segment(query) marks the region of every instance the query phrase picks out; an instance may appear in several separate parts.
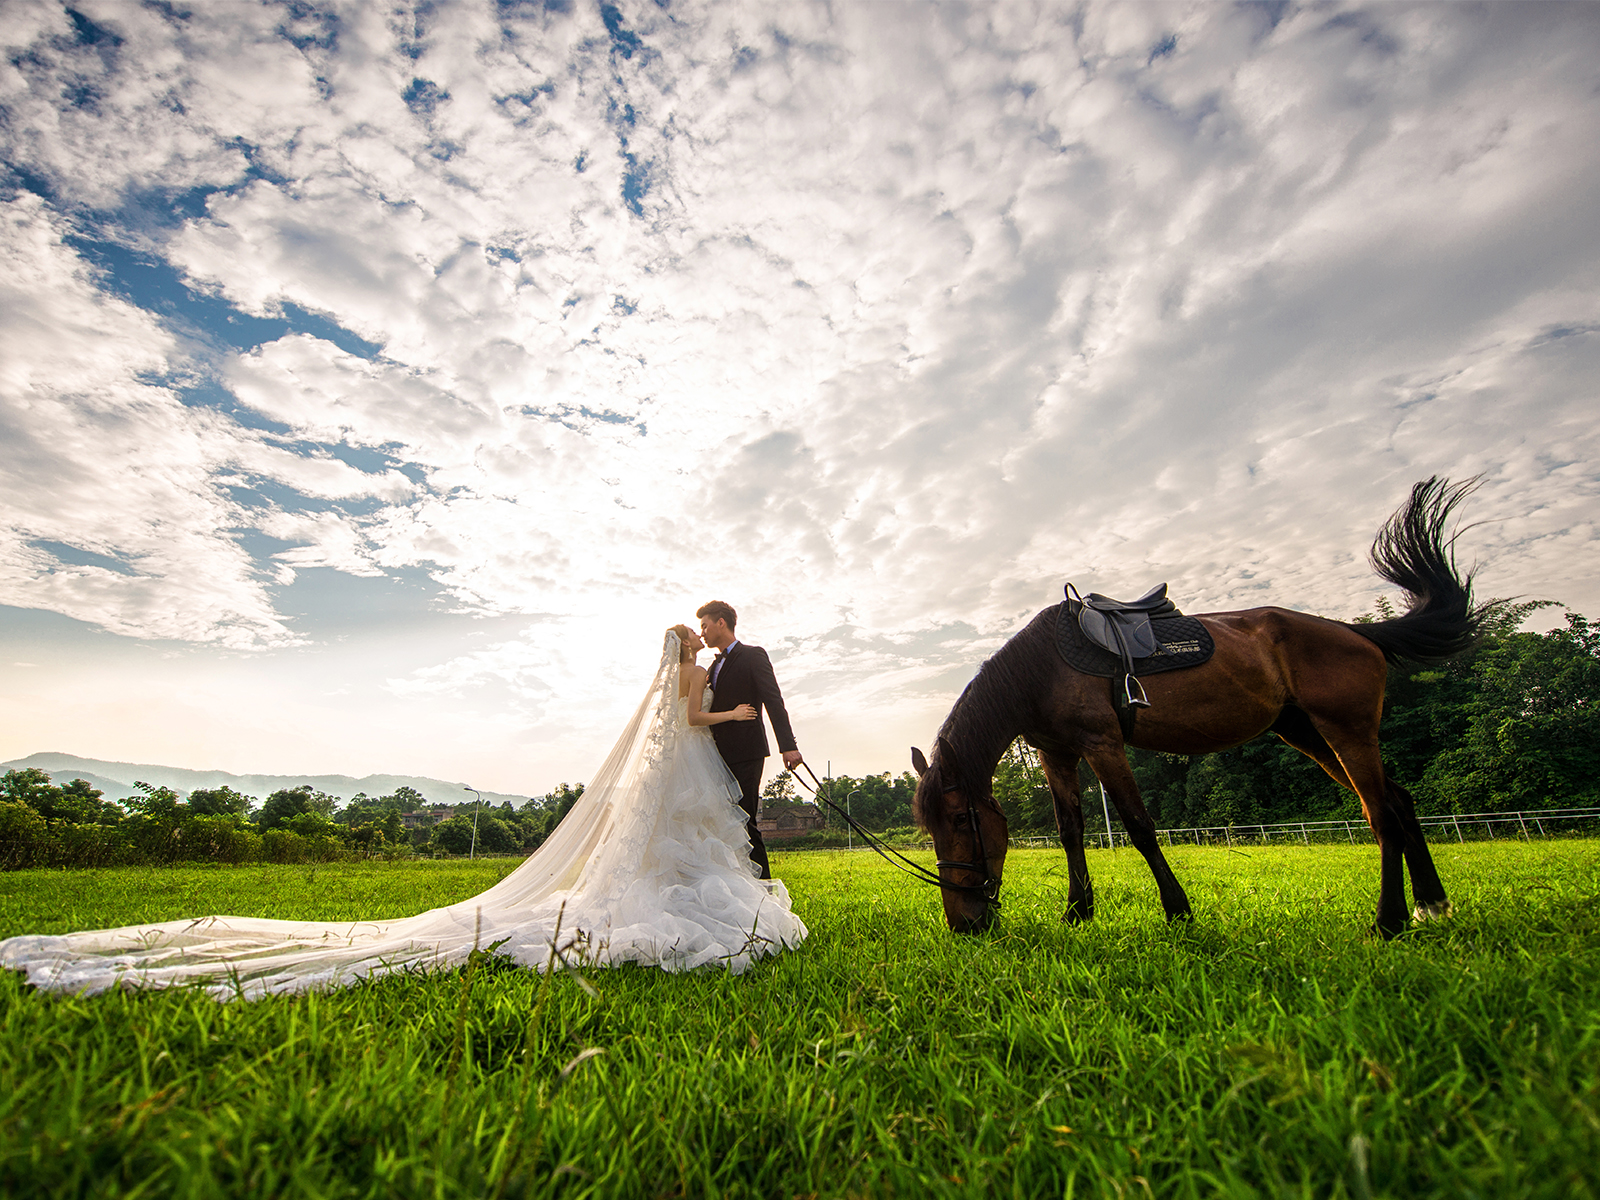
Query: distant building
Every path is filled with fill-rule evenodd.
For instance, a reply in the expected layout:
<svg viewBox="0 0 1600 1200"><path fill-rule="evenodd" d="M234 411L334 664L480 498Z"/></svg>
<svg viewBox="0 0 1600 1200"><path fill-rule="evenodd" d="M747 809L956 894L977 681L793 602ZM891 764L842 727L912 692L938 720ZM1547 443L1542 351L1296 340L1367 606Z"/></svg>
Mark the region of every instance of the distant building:
<svg viewBox="0 0 1600 1200"><path fill-rule="evenodd" d="M407 812L400 814L403 827L409 829L423 826L430 827L447 817L451 810L444 805L433 809Z"/></svg>
<svg viewBox="0 0 1600 1200"><path fill-rule="evenodd" d="M757 812L757 826L765 841L778 842L797 838L824 828L826 824L826 816L817 805L805 803L781 805L769 805L763 802Z"/></svg>

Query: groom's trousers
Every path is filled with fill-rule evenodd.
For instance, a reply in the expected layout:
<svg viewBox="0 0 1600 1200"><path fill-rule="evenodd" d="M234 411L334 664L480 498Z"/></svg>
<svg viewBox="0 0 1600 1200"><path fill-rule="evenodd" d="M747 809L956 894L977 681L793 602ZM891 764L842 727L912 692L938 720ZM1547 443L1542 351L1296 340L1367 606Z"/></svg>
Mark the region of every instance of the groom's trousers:
<svg viewBox="0 0 1600 1200"><path fill-rule="evenodd" d="M750 859L760 867L760 879L770 879L771 875L767 851L756 820L759 801L759 791L766 758L761 758L742 762L728 763L729 768L741 790L740 806L747 815L747 830L751 843Z"/></svg>

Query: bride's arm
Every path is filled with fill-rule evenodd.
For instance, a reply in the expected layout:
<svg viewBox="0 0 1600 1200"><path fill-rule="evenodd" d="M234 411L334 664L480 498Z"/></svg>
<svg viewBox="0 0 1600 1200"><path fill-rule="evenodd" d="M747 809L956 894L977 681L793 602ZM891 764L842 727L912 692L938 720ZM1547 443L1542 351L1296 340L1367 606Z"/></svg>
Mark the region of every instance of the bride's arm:
<svg viewBox="0 0 1600 1200"><path fill-rule="evenodd" d="M690 676L688 698L688 721L691 726L708 726L731 721L752 720L757 716L753 705L741 704L730 710L715 712L704 712L701 707L704 693L705 668L694 666Z"/></svg>

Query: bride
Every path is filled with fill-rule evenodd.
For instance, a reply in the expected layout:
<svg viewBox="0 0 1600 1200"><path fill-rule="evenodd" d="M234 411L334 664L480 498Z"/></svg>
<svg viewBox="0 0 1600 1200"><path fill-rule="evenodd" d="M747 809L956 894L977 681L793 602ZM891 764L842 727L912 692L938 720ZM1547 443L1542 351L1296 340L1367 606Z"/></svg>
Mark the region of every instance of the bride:
<svg viewBox="0 0 1600 1200"><path fill-rule="evenodd" d="M24 971L38 988L86 994L111 988L197 984L221 1000L337 987L381 974L460 966L475 948L492 948L531 968L547 968L553 951L594 966L636 962L678 972L710 964L742 972L754 959L800 943L808 934L781 881L757 879L737 784L715 748L709 725L756 718L750 705L712 714L705 670L694 662L704 644L698 634L681 624L667 631L660 663L646 695L587 789L538 850L500 883L465 901L400 920L312 922L218 916L56 936L23 936L0 941L0 966Z"/></svg>

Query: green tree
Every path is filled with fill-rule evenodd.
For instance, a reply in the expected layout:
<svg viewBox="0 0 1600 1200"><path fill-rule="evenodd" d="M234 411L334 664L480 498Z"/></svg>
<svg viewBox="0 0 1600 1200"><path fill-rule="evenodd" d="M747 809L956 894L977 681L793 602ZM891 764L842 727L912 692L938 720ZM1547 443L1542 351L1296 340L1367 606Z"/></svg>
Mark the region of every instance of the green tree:
<svg viewBox="0 0 1600 1200"><path fill-rule="evenodd" d="M522 848L522 838L514 834L505 822L497 816L482 814L478 822L478 840L477 847L479 853L512 853Z"/></svg>
<svg viewBox="0 0 1600 1200"><path fill-rule="evenodd" d="M574 787L563 782L554 790L541 797L532 798L522 811L534 817L538 835L541 841L549 835L583 794L586 785L581 782ZM524 825L528 825L525 816Z"/></svg>
<svg viewBox="0 0 1600 1200"><path fill-rule="evenodd" d="M0 798L15 803L24 804L43 816L46 809L54 810L60 802L61 789L54 785L49 774L38 767L7 771L0 779Z"/></svg>
<svg viewBox="0 0 1600 1200"><path fill-rule="evenodd" d="M395 795L374 798L358 792L339 811L334 818L340 823L352 827L361 824L383 824L391 814L397 815L402 811L401 802Z"/></svg>
<svg viewBox="0 0 1600 1200"><path fill-rule="evenodd" d="M282 821L280 827L306 838L333 837L340 833L340 827L323 813L311 809L290 816Z"/></svg>
<svg viewBox="0 0 1600 1200"><path fill-rule="evenodd" d="M434 846L452 854L468 854L472 846L473 838L472 820L468 817L456 815L432 827L432 841Z"/></svg>
<svg viewBox="0 0 1600 1200"><path fill-rule="evenodd" d="M262 831L283 828L292 817L312 811L313 789L308 785L301 785L295 788L281 789L271 794L263 805L257 819L257 824Z"/></svg>
<svg viewBox="0 0 1600 1200"><path fill-rule="evenodd" d="M763 806L785 807L797 802L796 790L792 773L785 771L775 777L762 788L760 795Z"/></svg>
<svg viewBox="0 0 1600 1200"><path fill-rule="evenodd" d="M1043 768L1036 751L1020 737L1010 745L997 766L993 782L993 796L1007 814L1009 828L1016 834L1031 834L1052 831L1055 827L1053 803Z"/></svg>
<svg viewBox="0 0 1600 1200"><path fill-rule="evenodd" d="M235 816L241 819L247 818L256 804L256 798L239 793L227 785L214 789L196 789L190 792L187 804L193 813L201 815Z"/></svg>
<svg viewBox="0 0 1600 1200"><path fill-rule="evenodd" d="M115 824L124 815L116 805L103 800L103 793L81 778L77 778L65 785L55 785L49 774L37 768L8 771L0 780L0 799L27 805L48 821L62 821L74 824Z"/></svg>
<svg viewBox="0 0 1600 1200"><path fill-rule="evenodd" d="M141 781L135 781L134 785L139 794L129 797L126 803L133 812L149 819L169 823L176 822L189 815L189 807L180 799L175 789L162 785L154 785Z"/></svg>
<svg viewBox="0 0 1600 1200"><path fill-rule="evenodd" d="M1462 708L1466 725L1457 743L1444 749L1428 763L1417 791L1425 811L1500 811L1600 804L1600 633L1580 614L1567 612L1566 627L1543 634L1514 633L1487 641L1471 663L1472 689Z"/></svg>
<svg viewBox="0 0 1600 1200"><path fill-rule="evenodd" d="M911 824L911 801L915 791L915 778L907 771L897 778L888 772L858 778L840 774L824 782L824 791L839 808L847 810L856 822L864 828L875 831ZM843 818L823 805L828 828L843 830L846 826Z"/></svg>
<svg viewBox="0 0 1600 1200"><path fill-rule="evenodd" d="M423 795L410 787L402 785L391 796L384 799L394 799L398 811L403 813L420 811L426 808L429 802Z"/></svg>

